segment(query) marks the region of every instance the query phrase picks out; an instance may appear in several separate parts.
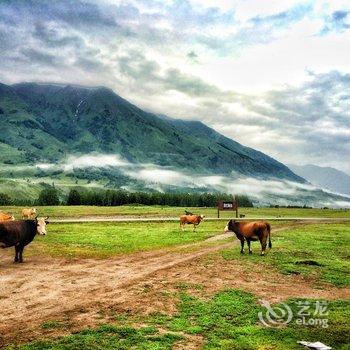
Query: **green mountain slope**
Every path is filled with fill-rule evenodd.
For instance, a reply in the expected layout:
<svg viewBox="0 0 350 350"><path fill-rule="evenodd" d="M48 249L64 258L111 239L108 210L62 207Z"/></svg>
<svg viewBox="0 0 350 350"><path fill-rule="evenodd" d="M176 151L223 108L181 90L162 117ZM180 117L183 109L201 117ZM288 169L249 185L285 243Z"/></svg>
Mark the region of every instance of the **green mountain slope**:
<svg viewBox="0 0 350 350"><path fill-rule="evenodd" d="M144 111L117 95L111 90L103 87L91 88L70 85L23 83L10 86L0 83L0 118L1 124L0 147L0 162L12 164L32 164L38 162L56 162L71 154L85 154L93 152L118 154L132 163L150 163L209 174L228 174L233 171L245 175L262 178L278 178L301 182L305 181L285 166L265 154L244 146L223 136L212 129L199 122L176 120L161 117Z"/></svg>

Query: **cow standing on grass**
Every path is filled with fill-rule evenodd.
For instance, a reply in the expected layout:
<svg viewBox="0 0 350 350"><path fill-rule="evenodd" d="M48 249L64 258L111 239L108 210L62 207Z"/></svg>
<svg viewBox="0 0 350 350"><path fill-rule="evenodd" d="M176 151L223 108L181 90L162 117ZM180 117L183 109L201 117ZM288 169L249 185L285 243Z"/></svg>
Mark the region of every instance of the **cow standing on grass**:
<svg viewBox="0 0 350 350"><path fill-rule="evenodd" d="M36 234L42 235L46 235L46 226L48 223L47 218L35 218L34 220L16 221L8 221L0 222L0 248L15 247L15 256L14 263L22 263L23 259L22 255L25 246L32 242Z"/></svg>
<svg viewBox="0 0 350 350"><path fill-rule="evenodd" d="M200 222L204 220L204 215L184 215L180 216L180 228L181 228L183 232L186 224L193 224L193 232L195 232L196 226L200 224Z"/></svg>
<svg viewBox="0 0 350 350"><path fill-rule="evenodd" d="M36 214L36 208L24 208L22 211L22 219L32 219Z"/></svg>
<svg viewBox="0 0 350 350"><path fill-rule="evenodd" d="M268 238L268 244L269 248L272 248L272 242L271 244L270 234L271 228L269 223L264 221L250 222L238 222L235 220L230 220L227 224L224 231L227 232L233 231L236 235L236 236L241 242L241 252L243 255L244 249L244 243L246 239L248 246L249 250L249 254L252 254L251 245L251 241L256 241L259 239L262 248L261 255L265 254L267 243Z"/></svg>

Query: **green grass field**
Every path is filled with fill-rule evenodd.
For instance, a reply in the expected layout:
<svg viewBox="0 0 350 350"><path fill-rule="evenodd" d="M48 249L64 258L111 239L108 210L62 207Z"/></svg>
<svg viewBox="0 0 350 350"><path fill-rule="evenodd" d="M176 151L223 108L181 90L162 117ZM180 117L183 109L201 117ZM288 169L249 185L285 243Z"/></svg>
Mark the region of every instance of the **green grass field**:
<svg viewBox="0 0 350 350"><path fill-rule="evenodd" d="M350 224L313 224L294 228L279 232L272 235L273 248L264 258L264 264L276 267L284 274L301 274L326 281L335 285L344 286L350 286L350 277L349 273L350 269L349 253L350 239ZM225 259L232 260L240 259L249 263L257 263L261 264L261 258L257 254L259 251L259 244L255 243L253 247L253 255L246 254L240 255L239 248L222 251L222 254Z"/></svg>
<svg viewBox="0 0 350 350"><path fill-rule="evenodd" d="M350 350L350 328L348 322L350 315L350 301L342 300L330 301L328 305L328 329L321 325L305 326L298 325L293 319L288 325L275 328L264 327L259 321L258 312L264 310L258 301L258 297L245 291L233 289L226 289L214 294L209 294L202 289L202 285L195 286L198 293L194 293L188 285L184 284L175 292L168 292L165 286L162 295L177 301L175 314L155 313L144 315L130 313L122 314L116 313L113 322L84 330L62 337L50 338L16 346L9 345L8 350L30 350L149 349L172 349L177 346L185 346L191 337L199 337L201 349L272 350L302 350L301 346L297 345L297 340L321 341L335 349ZM291 223L271 221L273 247L264 258L259 256L260 246L258 242L252 243L253 254L240 255L238 240L231 238L238 243L231 248L215 253L233 264L243 261L246 269L266 269L270 267L286 275L302 274L316 285L326 282L339 288L350 287L349 275L350 267L349 255L350 231L350 223L315 224L287 226ZM219 221L205 221L198 226L196 234L189 225L185 232L181 232L177 222L92 223L74 224L49 224L47 237L38 237L28 248L25 254L67 258L108 258L119 255L164 248L170 248L189 243L200 242L207 238L223 232L224 223ZM114 208L86 207L90 215L130 215L135 210L140 215L164 215L159 213L163 210L170 216L183 208L134 207L127 206ZM335 215L336 211L290 209L286 216L308 216L321 216L325 211L330 216ZM58 320L48 320L41 325L44 330L65 329L69 332L70 326ZM297 314L297 302L315 304L316 300L290 299L284 302ZM276 209L246 209L257 215L276 215ZM44 209L58 216L65 212L66 207L50 207ZM70 207L78 217L83 214L84 207ZM286 225L286 230L274 233L274 229ZM349 213L341 210L338 215ZM208 210L207 214L213 212L213 208Z"/></svg>
<svg viewBox="0 0 350 350"><path fill-rule="evenodd" d="M217 221L203 222L197 227L196 232L193 232L193 226L188 224L184 232L181 231L178 223L172 222L145 222L123 223L94 223L60 224L50 224L47 229L49 233L44 237L37 237L35 243L27 248L30 255L45 255L55 257L84 258L104 258L113 256L141 251L146 251L197 242L201 241L217 234L223 233L224 223Z"/></svg>
<svg viewBox="0 0 350 350"><path fill-rule="evenodd" d="M116 215L135 216L148 216L171 217L176 217L183 214L185 210L198 214L203 214L209 217L217 217L217 208L203 208L155 206L129 205L124 206L109 207L95 206L58 206L36 207L39 215L55 218L95 216L112 216ZM240 208L238 213L245 214L247 218L262 217L267 217L271 218L282 217L291 218L296 217L307 218L311 217L342 218L350 218L350 210L324 209L280 208ZM18 218L20 218L22 207L7 206L7 207L2 206L0 211L11 212ZM234 217L235 213L231 211L222 211L219 216L229 218Z"/></svg>
<svg viewBox="0 0 350 350"><path fill-rule="evenodd" d="M55 339L35 342L16 347L9 346L7 350L71 350L75 349L84 350L96 349L104 350L121 349L125 350L132 349L152 350L161 349L173 349L174 345L186 343L186 336L196 336L203 337L203 343L200 348L208 350L224 349L243 350L288 350L303 349L297 345L297 341L304 339L311 341L321 341L339 350L349 350L350 339L348 321L350 314L350 301L335 301L328 304L329 316L320 319L327 321L328 327L298 325L295 319L286 326L275 328L270 328L260 325L258 317L259 311L265 311L252 294L241 291L229 289L221 292L208 299L201 299L184 292L177 295L178 300L178 312L174 315L155 314L147 317L123 316L116 317L120 321L110 324L106 324L94 329L89 328L71 335ZM288 305L296 315L298 311L297 302L314 304L315 300L298 299L286 301ZM53 328L60 326L58 322L50 322ZM51 327L46 324L42 326Z"/></svg>
<svg viewBox="0 0 350 350"><path fill-rule="evenodd" d="M28 254L71 258L104 258L131 253L173 247L190 243L199 242L215 235L223 233L224 225L221 221L202 222L193 233L192 226L187 226L185 232L180 231L178 223L172 222L99 223L51 224L48 227L48 234L44 237L38 236L33 244L28 247ZM252 243L253 255L245 254L241 256L238 241L233 234L231 239L238 244L233 248L222 252L223 257L228 260L236 260L245 261L249 264L258 264L271 265L278 268L283 274L301 274L313 276L337 285L350 285L349 273L350 269L349 253L350 239L350 224L312 224L288 228L284 231L273 233L274 229L287 225L283 222L272 222L272 239L273 247L263 259L259 256L260 246L258 242Z"/></svg>

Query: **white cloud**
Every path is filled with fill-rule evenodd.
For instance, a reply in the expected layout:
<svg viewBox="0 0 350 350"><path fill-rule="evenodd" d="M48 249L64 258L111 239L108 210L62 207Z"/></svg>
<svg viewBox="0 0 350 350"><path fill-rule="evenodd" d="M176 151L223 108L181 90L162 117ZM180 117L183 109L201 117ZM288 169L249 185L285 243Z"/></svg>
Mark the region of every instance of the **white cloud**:
<svg viewBox="0 0 350 350"><path fill-rule="evenodd" d="M264 16L269 16L283 12L289 9L293 6L304 3L305 5L305 1L297 0L282 0L284 1L276 0L270 0L266 1L256 0L246 0L244 1L237 1L236 3L235 14L239 20L244 21L257 16L266 17Z"/></svg>
<svg viewBox="0 0 350 350"><path fill-rule="evenodd" d="M63 167L66 172L75 168L101 167L109 167L107 166L116 167L123 167L128 165L129 163L121 158L117 155L105 154L93 154L89 155L77 156L72 156L68 157L67 161L65 162Z"/></svg>
<svg viewBox="0 0 350 350"><path fill-rule="evenodd" d="M346 49L350 41L350 30L331 27L334 11L350 11L349 1L338 0L324 1L197 0L182 1L110 0L89 0L89 7L86 3L63 1L59 3L40 1L28 3L14 0L0 3L0 61L0 78L6 83L34 80L108 86L127 99L149 110L187 119L199 119L246 145L260 149L286 162L315 162L321 165L334 165L350 172L345 138L349 136L349 125L340 124L336 119L346 118L349 108L347 99L341 99L341 94L347 95L347 84L342 85L343 92L333 91L331 97L322 92L315 96L327 102L324 109L317 109L313 103L307 108L308 92L300 93L305 83L322 79L317 73L328 73L335 70L344 73L350 73L350 50ZM289 88L294 108L276 106L285 103L286 96L279 95L279 101L273 105L269 99L269 91L275 94ZM316 121L308 117L316 110L322 120ZM117 160L104 159L101 165L116 164ZM37 23L41 23L44 34L35 33ZM170 69L179 71L175 78L166 74ZM195 61L188 58L188 52L196 53ZM305 141L305 135L314 137ZM328 25L329 31L322 32ZM324 139L321 145L319 135ZM291 124L288 119L295 118Z"/></svg>
<svg viewBox="0 0 350 350"><path fill-rule="evenodd" d="M287 84L297 85L307 80L309 71L324 73L332 69L350 73L350 50L343 50L350 41L350 30L341 34L331 34L326 37L291 35L267 44L258 44L247 49L238 57L214 57L204 64L195 68L196 73L207 81L216 85L223 89L247 93L261 93L274 88L278 88Z"/></svg>

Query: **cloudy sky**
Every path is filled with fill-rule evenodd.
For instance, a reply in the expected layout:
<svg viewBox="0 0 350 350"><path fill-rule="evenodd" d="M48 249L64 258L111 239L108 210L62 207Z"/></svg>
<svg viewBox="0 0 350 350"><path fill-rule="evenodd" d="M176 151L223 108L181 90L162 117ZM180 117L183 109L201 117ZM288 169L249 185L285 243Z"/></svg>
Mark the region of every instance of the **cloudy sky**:
<svg viewBox="0 0 350 350"><path fill-rule="evenodd" d="M145 109L177 118L200 120L226 135L244 144L260 150L286 163L332 166L350 173L350 2L334 0L325 1L263 0L134 0L127 1L109 0L59 0L1 0L0 5L0 82L7 83L26 81L60 82L87 85L101 85L110 87L118 94Z"/></svg>

